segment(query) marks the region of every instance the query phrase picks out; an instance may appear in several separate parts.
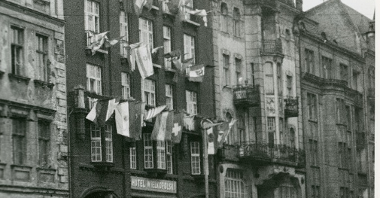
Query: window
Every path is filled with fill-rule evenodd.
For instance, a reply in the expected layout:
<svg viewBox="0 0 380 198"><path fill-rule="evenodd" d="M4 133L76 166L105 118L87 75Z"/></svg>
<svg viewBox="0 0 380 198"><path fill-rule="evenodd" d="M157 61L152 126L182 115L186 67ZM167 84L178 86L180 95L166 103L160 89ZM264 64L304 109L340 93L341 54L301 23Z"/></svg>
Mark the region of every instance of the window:
<svg viewBox="0 0 380 198"><path fill-rule="evenodd" d="M26 144L26 136L27 124L26 119L20 118L14 118L16 119L12 119L12 128L13 148L13 163L16 164L20 165L25 164L26 160L26 153L27 149Z"/></svg>
<svg viewBox="0 0 380 198"><path fill-rule="evenodd" d="M152 106L156 106L155 95L155 81L147 79L144 79L143 81L144 85L143 92L143 102L146 102L147 105Z"/></svg>
<svg viewBox="0 0 380 198"><path fill-rule="evenodd" d="M120 37L123 37L123 39L124 40L120 41L120 52L123 57L126 57L128 53L127 49L128 45L127 41L129 40L128 35L128 15L124 11L120 11L119 19L120 27Z"/></svg>
<svg viewBox="0 0 380 198"><path fill-rule="evenodd" d="M152 51L153 47L153 26L152 21L141 18L139 18L139 41L145 43L143 44L147 44L150 48Z"/></svg>
<svg viewBox="0 0 380 198"><path fill-rule="evenodd" d="M287 144L287 135L286 131L284 134L283 127L283 118L279 118L279 131L280 137L279 135L280 140L279 138L279 143L285 145Z"/></svg>
<svg viewBox="0 0 380 198"><path fill-rule="evenodd" d="M284 186L280 186L278 190L279 190L279 197L290 198L296 197L296 190L293 186L289 185L282 185Z"/></svg>
<svg viewBox="0 0 380 198"><path fill-rule="evenodd" d="M287 76L287 93L288 97L292 97L293 95L293 88L292 90L293 84L293 80L292 76L287 75L286 78Z"/></svg>
<svg viewBox="0 0 380 198"><path fill-rule="evenodd" d="M290 128L289 131L289 140L290 146L291 148L295 148L296 147L295 142L296 142L295 137L296 137L295 133L295 129L294 128Z"/></svg>
<svg viewBox="0 0 380 198"><path fill-rule="evenodd" d="M244 141L246 141L245 124L245 113L241 111L240 111L238 112L237 113L237 125L238 133L240 141L240 143Z"/></svg>
<svg viewBox="0 0 380 198"><path fill-rule="evenodd" d="M336 101L336 110L337 120L336 122L340 124L344 124L344 121L346 117L345 114L345 103L343 99L337 98Z"/></svg>
<svg viewBox="0 0 380 198"><path fill-rule="evenodd" d="M86 0L85 3L85 30L89 30L95 33L99 33L99 6L100 8L99 3L91 0Z"/></svg>
<svg viewBox="0 0 380 198"><path fill-rule="evenodd" d="M48 165L49 161L48 162L49 157L50 147L50 123L46 121L38 121L38 135L39 153L39 165L44 166Z"/></svg>
<svg viewBox="0 0 380 198"><path fill-rule="evenodd" d="M225 185L225 198L245 198L247 193L246 190L245 183L243 177L243 172L239 170L227 169L227 170L224 183Z"/></svg>
<svg viewBox="0 0 380 198"><path fill-rule="evenodd" d="M306 68L306 72L313 74L314 74L315 70L314 65L314 52L312 50L306 49L305 50L305 60Z"/></svg>
<svg viewBox="0 0 380 198"><path fill-rule="evenodd" d="M128 73L122 72L121 74L121 78L122 94L122 98L125 99L129 98L130 96L130 75Z"/></svg>
<svg viewBox="0 0 380 198"><path fill-rule="evenodd" d="M164 48L164 52L165 54L170 52L172 51L171 46L171 31L170 27L166 26L163 26L163 36L164 42L163 46ZM165 68L170 69L172 68L172 66L170 58L164 58L164 64Z"/></svg>
<svg viewBox="0 0 380 198"><path fill-rule="evenodd" d="M353 71L352 78L352 89L357 90L358 90L358 83L359 75L360 73L356 71Z"/></svg>
<svg viewBox="0 0 380 198"><path fill-rule="evenodd" d="M307 103L309 118L309 120L317 120L317 102L316 95L308 93L307 96L307 101L308 105Z"/></svg>
<svg viewBox="0 0 380 198"><path fill-rule="evenodd" d="M147 169L152 169L154 167L153 158L153 143L151 139L151 134L144 133L143 135L144 149L144 168Z"/></svg>
<svg viewBox="0 0 380 198"><path fill-rule="evenodd" d="M198 114L197 113L197 94L196 92L188 91L186 89L186 99L187 109L187 113L194 115Z"/></svg>
<svg viewBox="0 0 380 198"><path fill-rule="evenodd" d="M200 143L198 142L190 142L191 160L191 173L194 175L200 175L201 173L201 167L200 150Z"/></svg>
<svg viewBox="0 0 380 198"><path fill-rule="evenodd" d="M157 141L157 148L156 146L157 152L157 168L160 169L166 169L166 163L167 163L166 159L165 142L166 141Z"/></svg>
<svg viewBox="0 0 380 198"><path fill-rule="evenodd" d="M309 139L309 143L310 159L310 163L311 165L318 166L319 162L318 153L318 142L315 140Z"/></svg>
<svg viewBox="0 0 380 198"><path fill-rule="evenodd" d="M188 3L184 5L184 9L187 10L193 10L194 4L193 5L193 0L186 0L188 1L184 1ZM185 18L186 20L190 20L190 15L187 11L183 11L185 12Z"/></svg>
<svg viewBox="0 0 380 198"><path fill-rule="evenodd" d="M171 110L173 109L173 90L172 85L167 84L166 83L165 88L166 104L170 111Z"/></svg>
<svg viewBox="0 0 380 198"><path fill-rule="evenodd" d="M169 174L173 174L173 146L171 141L168 141L166 145L167 161L167 173Z"/></svg>
<svg viewBox="0 0 380 198"><path fill-rule="evenodd" d="M230 78L229 65L230 67L229 59L229 55L223 54L223 64L224 80L224 84L226 85L230 85Z"/></svg>
<svg viewBox="0 0 380 198"><path fill-rule="evenodd" d="M24 32L23 29L22 29L15 27L12 26L11 29L11 54L11 63L12 67L11 69L11 73L17 75L22 75L21 66L22 68L23 60L23 56L24 34L23 36Z"/></svg>
<svg viewBox="0 0 380 198"><path fill-rule="evenodd" d="M332 59L322 56L322 77L328 79L329 79L333 76L331 76L332 72Z"/></svg>
<svg viewBox="0 0 380 198"><path fill-rule="evenodd" d="M273 71L273 67L272 63L265 63L264 67L265 81L264 79L265 89L265 93L268 95L273 95L274 93L274 86Z"/></svg>
<svg viewBox="0 0 380 198"><path fill-rule="evenodd" d="M228 32L228 11L227 4L222 2L221 5L221 31L226 32Z"/></svg>
<svg viewBox="0 0 380 198"><path fill-rule="evenodd" d="M87 64L86 76L87 78L87 90L91 92L93 92L97 94L102 94L101 69L100 67L93 65Z"/></svg>
<svg viewBox="0 0 380 198"><path fill-rule="evenodd" d="M130 169L135 169L137 168L137 164L136 151L136 146L132 146L131 148L130 146Z"/></svg>
<svg viewBox="0 0 380 198"><path fill-rule="evenodd" d="M239 37L241 36L240 27L241 29L240 22L240 12L238 8L234 8L233 13L233 24L234 32L234 36Z"/></svg>
<svg viewBox="0 0 380 198"><path fill-rule="evenodd" d="M102 152L101 135L101 127L96 126L92 124L91 125L90 129L91 131L91 161L94 162L101 162L102 160Z"/></svg>
<svg viewBox="0 0 380 198"><path fill-rule="evenodd" d="M348 75L348 66L343 64L340 64L340 80L343 80L349 82Z"/></svg>
<svg viewBox="0 0 380 198"><path fill-rule="evenodd" d="M194 61L195 59L195 38L192 36L185 34L184 35L184 60L191 58L193 58Z"/></svg>
<svg viewBox="0 0 380 198"><path fill-rule="evenodd" d="M339 142L338 145L338 151L339 167L342 168L347 168L347 162L348 164L347 157L347 144L342 142Z"/></svg>
<svg viewBox="0 0 380 198"><path fill-rule="evenodd" d="M320 186L314 185L312 185L311 188L312 188L311 197L312 198L320 198Z"/></svg>
<svg viewBox="0 0 380 198"><path fill-rule="evenodd" d="M106 153L106 161L109 162L113 162L113 149L112 132L112 127L109 125L105 125L105 137Z"/></svg>
<svg viewBox="0 0 380 198"><path fill-rule="evenodd" d="M47 49L48 41L47 37L40 35L36 34L37 40L37 47L36 54L37 52L36 60L37 58L36 62L38 67L39 73L39 79L43 81L47 81L49 80L48 77L49 76L48 72L47 63L48 51Z"/></svg>
<svg viewBox="0 0 380 198"><path fill-rule="evenodd" d="M268 143L270 148L273 148L275 143L275 136L276 124L275 117L267 117L267 125L268 139Z"/></svg>
<svg viewBox="0 0 380 198"><path fill-rule="evenodd" d="M239 85L239 79L242 78L242 73L241 75L242 69L242 60L238 58L235 58L236 75L236 84Z"/></svg>
<svg viewBox="0 0 380 198"><path fill-rule="evenodd" d="M281 65L279 64L277 64L277 81L278 95L281 96L282 96L283 92L282 79L282 72Z"/></svg>
<svg viewBox="0 0 380 198"><path fill-rule="evenodd" d="M252 85L255 85L255 81L254 70L254 63L251 63L251 73L252 71L251 75Z"/></svg>

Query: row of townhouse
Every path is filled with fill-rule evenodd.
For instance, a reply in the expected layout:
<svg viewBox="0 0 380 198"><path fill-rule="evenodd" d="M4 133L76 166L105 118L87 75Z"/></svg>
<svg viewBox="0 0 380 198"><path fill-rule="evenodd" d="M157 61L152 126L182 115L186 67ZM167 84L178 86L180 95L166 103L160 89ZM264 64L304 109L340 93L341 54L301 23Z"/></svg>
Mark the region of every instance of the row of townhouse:
<svg viewBox="0 0 380 198"><path fill-rule="evenodd" d="M135 1L125 0L114 1L96 0L7 0L0 3L0 94L0 126L0 197L73 197L88 198L97 197L218 197L223 198L246 197L272 198L293 197L374 197L374 38L374 22L337 0L331 0L303 13L301 0L190 0L178 10L168 9L175 1L152 1L152 6L145 6L137 16ZM155 122L146 121L139 140L118 135L115 117L111 116L104 126L98 126L85 118L97 100L113 98L146 102L146 110L163 104L170 110L195 114L196 128L183 130L180 144L169 141L155 141L150 138ZM215 155L207 155L199 122L203 117L216 121L237 120L224 143L217 146ZM154 74L144 79L131 62L128 45L142 41L152 49L164 46L152 55ZM179 72L174 64L163 55L174 50L180 50L182 60L193 58L193 64L205 64L203 82L192 82L185 72ZM108 39L123 38L119 43L110 47L104 45L93 53L89 47L94 41L93 34L107 32ZM206 9L206 20L188 11ZM214 127L215 136L219 128Z"/></svg>

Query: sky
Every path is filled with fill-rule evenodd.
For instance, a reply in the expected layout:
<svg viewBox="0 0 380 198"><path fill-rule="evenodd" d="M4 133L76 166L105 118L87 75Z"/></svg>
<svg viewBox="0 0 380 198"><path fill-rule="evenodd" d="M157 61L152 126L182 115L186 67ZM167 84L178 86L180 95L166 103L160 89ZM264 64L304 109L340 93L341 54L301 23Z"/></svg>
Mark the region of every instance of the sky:
<svg viewBox="0 0 380 198"><path fill-rule="evenodd" d="M375 6L375 0L341 0L342 2L352 8L366 16L371 19L373 19L374 10ZM326 0L303 0L303 10L306 11L315 6L321 3L323 3L323 1L328 1ZM379 6L379 1L378 4Z"/></svg>

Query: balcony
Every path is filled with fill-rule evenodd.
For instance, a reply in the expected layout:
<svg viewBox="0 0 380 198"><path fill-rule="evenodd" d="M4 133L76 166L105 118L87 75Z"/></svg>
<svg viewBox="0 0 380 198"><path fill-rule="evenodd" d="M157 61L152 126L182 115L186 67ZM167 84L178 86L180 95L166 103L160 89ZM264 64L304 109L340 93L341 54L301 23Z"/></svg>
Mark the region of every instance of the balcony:
<svg viewBox="0 0 380 198"><path fill-rule="evenodd" d="M262 43L261 54L282 54L282 44L281 39L277 39L275 40L263 40Z"/></svg>
<svg viewBox="0 0 380 198"><path fill-rule="evenodd" d="M251 162L255 162L259 164L265 164L276 163L294 166L299 167L305 167L305 153L301 150L291 147L284 145L276 144L272 145L267 143L251 142L245 142L240 145L239 152L239 156L240 160Z"/></svg>
<svg viewBox="0 0 380 198"><path fill-rule="evenodd" d="M248 107L259 106L260 102L259 87L258 85L254 86L238 86L233 89L233 96L234 104L235 106L244 107Z"/></svg>
<svg viewBox="0 0 380 198"><path fill-rule="evenodd" d="M298 97L291 97L284 99L285 105L285 117L298 117Z"/></svg>

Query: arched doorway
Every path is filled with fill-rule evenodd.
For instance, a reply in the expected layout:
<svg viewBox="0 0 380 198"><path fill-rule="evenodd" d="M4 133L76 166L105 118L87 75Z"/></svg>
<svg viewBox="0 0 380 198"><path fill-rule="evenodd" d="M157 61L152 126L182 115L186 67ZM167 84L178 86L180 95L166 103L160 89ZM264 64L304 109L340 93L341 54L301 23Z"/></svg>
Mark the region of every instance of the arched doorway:
<svg viewBox="0 0 380 198"><path fill-rule="evenodd" d="M82 198L119 198L114 192L113 190L103 187L95 187L88 189L82 193Z"/></svg>

